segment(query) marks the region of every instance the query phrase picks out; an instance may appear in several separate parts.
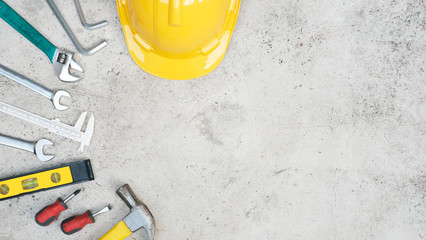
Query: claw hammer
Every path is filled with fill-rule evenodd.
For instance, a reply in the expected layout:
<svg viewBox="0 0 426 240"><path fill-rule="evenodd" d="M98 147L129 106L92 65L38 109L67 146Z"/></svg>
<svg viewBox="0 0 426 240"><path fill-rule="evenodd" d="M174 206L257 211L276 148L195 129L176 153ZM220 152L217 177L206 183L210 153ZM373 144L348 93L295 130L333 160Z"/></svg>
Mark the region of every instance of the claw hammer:
<svg viewBox="0 0 426 240"><path fill-rule="evenodd" d="M116 192L122 199L131 210L129 214L121 221L102 237L98 240L121 240L129 236L134 232L143 227L147 233L149 240L153 240L155 233L155 224L154 217L144 203L138 200L131 189L128 184L125 184L116 191Z"/></svg>

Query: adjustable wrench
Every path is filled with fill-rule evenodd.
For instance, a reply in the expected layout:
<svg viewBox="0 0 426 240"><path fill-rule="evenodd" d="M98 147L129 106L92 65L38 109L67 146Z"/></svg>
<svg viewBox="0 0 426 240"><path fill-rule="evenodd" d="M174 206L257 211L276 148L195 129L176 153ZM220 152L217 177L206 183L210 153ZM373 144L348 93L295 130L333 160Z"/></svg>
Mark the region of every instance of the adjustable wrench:
<svg viewBox="0 0 426 240"><path fill-rule="evenodd" d="M32 26L9 6L2 0L0 0L0 17L35 45L47 55L49 59L53 64L54 69L60 80L67 82L74 82L80 79L80 78L69 73L69 69L71 68L78 71L83 72L82 67L76 62L72 59L73 53L60 49L55 46L51 43Z"/></svg>
<svg viewBox="0 0 426 240"><path fill-rule="evenodd" d="M54 145L52 142L46 139L41 139L36 142L30 142L10 137L2 135L0 135L0 144L12 147L30 152L34 153L38 158L41 161L47 161L51 160L54 156L50 155L45 155L43 152L43 147L47 145Z"/></svg>
<svg viewBox="0 0 426 240"><path fill-rule="evenodd" d="M51 100L54 106L57 110L64 110L68 109L68 106L65 106L60 103L60 100L62 96L67 97L71 97L71 96L67 91L63 90L58 90L54 91L47 88L39 84L20 74L0 64L0 74L1 74L28 88L34 91Z"/></svg>

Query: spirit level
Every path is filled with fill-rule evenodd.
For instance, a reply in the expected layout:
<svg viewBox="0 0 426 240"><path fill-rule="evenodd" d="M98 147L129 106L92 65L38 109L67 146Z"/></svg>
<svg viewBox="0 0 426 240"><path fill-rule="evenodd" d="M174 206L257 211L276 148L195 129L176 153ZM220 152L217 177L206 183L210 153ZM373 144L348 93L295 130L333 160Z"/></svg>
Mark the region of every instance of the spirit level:
<svg viewBox="0 0 426 240"><path fill-rule="evenodd" d="M87 181L94 180L94 176L92 170L90 160L85 160L83 161L75 162L70 164L64 165L58 167L30 173L14 177L3 179L0 180L0 201L10 198L45 190L49 190L55 188Z"/></svg>

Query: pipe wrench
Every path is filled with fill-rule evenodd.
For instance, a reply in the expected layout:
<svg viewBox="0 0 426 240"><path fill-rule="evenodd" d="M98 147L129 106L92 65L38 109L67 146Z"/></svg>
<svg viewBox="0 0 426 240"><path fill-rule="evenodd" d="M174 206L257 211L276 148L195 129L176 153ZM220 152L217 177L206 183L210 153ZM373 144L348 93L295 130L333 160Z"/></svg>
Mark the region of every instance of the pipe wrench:
<svg viewBox="0 0 426 240"><path fill-rule="evenodd" d="M0 0L0 17L4 20L16 30L30 41L46 54L49 59L53 64L54 69L60 80L67 82L74 82L80 79L80 78L69 73L69 69L71 68L80 72L84 72L83 71L82 67L76 62L72 59L73 53L58 48L51 43L31 25L23 18L2 0Z"/></svg>

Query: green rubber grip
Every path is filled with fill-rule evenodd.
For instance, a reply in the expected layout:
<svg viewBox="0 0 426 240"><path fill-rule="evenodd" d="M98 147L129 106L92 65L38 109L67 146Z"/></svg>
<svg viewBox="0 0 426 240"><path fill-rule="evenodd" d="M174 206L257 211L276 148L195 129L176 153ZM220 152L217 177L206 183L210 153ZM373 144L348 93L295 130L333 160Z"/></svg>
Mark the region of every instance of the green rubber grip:
<svg viewBox="0 0 426 240"><path fill-rule="evenodd" d="M51 62L53 61L54 54L57 48L51 43L32 26L9 6L2 0L0 0L0 17L4 20L16 30L30 41L46 54Z"/></svg>

